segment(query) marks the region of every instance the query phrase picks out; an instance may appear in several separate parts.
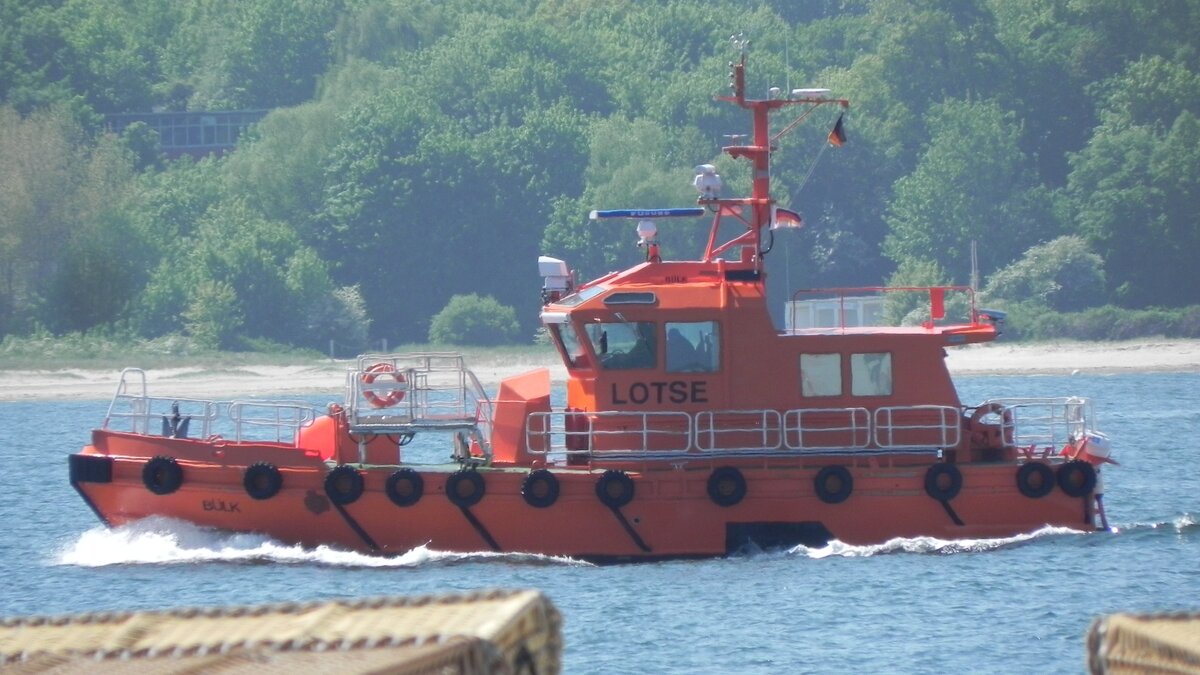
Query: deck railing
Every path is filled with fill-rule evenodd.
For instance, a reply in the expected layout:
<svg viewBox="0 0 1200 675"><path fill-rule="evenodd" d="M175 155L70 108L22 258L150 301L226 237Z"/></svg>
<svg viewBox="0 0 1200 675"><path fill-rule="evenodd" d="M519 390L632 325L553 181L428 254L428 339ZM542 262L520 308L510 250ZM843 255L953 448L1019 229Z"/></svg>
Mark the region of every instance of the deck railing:
<svg viewBox="0 0 1200 675"><path fill-rule="evenodd" d="M677 456L813 454L864 454L884 452L935 453L957 446L962 439L963 409L951 406L924 405L877 408L873 414L865 408L828 408L822 409L705 411L697 413L615 413L543 412L530 414L525 429L527 446L534 455L589 455L594 458L668 458Z"/></svg>
<svg viewBox="0 0 1200 675"><path fill-rule="evenodd" d="M491 455L490 443L494 412L494 404L473 372L466 367L463 357L457 353L422 352L402 354L378 354L359 356L355 370L348 372L345 401L350 430L355 433L410 434L421 431L458 431L467 433L479 443L487 458Z"/></svg>
<svg viewBox="0 0 1200 675"><path fill-rule="evenodd" d="M103 429L147 435L179 438L208 439L218 436L238 442L270 442L296 445L299 429L312 423L317 413L312 405L301 402L279 401L221 401L180 397L148 396L145 373L141 369L129 368L123 371L103 424Z"/></svg>
<svg viewBox="0 0 1200 675"><path fill-rule="evenodd" d="M997 404L1005 410L1005 424L1011 419L1013 445L1022 448L1039 448L1057 451L1072 441L1084 438L1087 433L1096 431L1096 418L1092 401L1082 397L1058 397L1054 398L999 398L985 401L980 407Z"/></svg>

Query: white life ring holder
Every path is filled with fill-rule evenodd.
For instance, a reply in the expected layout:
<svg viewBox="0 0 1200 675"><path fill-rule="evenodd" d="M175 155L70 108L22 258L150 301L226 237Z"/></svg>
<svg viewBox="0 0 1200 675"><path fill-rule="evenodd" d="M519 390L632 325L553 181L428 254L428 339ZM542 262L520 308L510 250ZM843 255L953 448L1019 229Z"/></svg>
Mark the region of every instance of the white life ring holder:
<svg viewBox="0 0 1200 675"><path fill-rule="evenodd" d="M380 376L390 376L394 379L398 386L384 393L371 389L364 389L362 393L363 398L372 406L376 408L387 408L397 405L405 399L407 379L404 373L397 371L393 365L382 361L369 367L360 376L361 382L365 385L372 385Z"/></svg>

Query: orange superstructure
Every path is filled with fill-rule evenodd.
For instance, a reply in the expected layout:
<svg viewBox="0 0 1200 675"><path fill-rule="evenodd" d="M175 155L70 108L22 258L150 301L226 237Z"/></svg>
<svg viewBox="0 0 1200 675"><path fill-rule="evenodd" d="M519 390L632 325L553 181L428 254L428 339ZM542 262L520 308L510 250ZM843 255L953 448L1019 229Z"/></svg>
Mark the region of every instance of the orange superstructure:
<svg viewBox="0 0 1200 675"><path fill-rule="evenodd" d="M489 396L458 354L363 355L349 371L344 402L320 411L297 403L219 402L148 396L141 371L126 370L103 427L70 462L71 482L100 518L112 526L157 514L218 528L265 533L283 541L398 554L420 545L443 550L532 552L608 561L722 555L753 547L882 542L892 537L1003 537L1054 525L1092 531L1103 516L1098 477L1110 451L1086 398L996 399L964 405L945 367L945 348L995 340L1004 315L976 308L970 287L800 290L791 300L788 328L776 328L768 310L764 243L775 226L800 223L800 215L779 207L770 195L770 158L780 134L770 135L769 113L799 106L802 118L823 105L849 106L814 89L757 101L744 96L744 57L733 69L733 96L720 98L750 111L754 129L749 144L724 147L726 154L753 164L751 196L727 198L713 166L697 166L698 205L694 208L597 211L591 217L635 220L646 262L580 285L565 262L542 256L538 266L545 281L541 319L568 369L563 406L545 369L507 379ZM710 235L697 261L664 261L656 236L657 218L712 216ZM853 303L878 294L921 317L916 326L868 326ZM413 440L445 436L445 449L430 460ZM845 141L840 116L830 142Z"/></svg>

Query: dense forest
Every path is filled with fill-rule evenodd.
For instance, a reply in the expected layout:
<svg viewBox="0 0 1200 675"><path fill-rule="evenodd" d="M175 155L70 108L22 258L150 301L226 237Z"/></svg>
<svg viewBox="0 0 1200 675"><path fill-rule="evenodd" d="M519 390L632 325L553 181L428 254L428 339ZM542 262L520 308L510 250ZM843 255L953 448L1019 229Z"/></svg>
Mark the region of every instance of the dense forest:
<svg viewBox="0 0 1200 675"><path fill-rule="evenodd" d="M1200 106L1200 0L811 0L495 0L0 0L0 335L102 331L142 337L182 334L202 345L241 348L284 343L325 349L331 338L353 350L373 339L423 343L445 307L513 316L503 336L528 343L537 324L539 252L564 258L586 278L640 260L632 228L587 220L592 208L688 206L694 165L713 162L736 193L748 190L748 172L719 152L729 135L748 131L745 114L712 98L726 91L734 32L751 39L748 88L819 86L851 100L844 148L827 148L824 110L785 140L772 166L778 200L805 214L806 228L781 234L769 266L772 284L815 287L969 282L971 241L977 242L981 290L992 305L1057 314L1101 307L1107 312L1200 305ZM222 157L165 160L153 131L137 123L113 135L104 116L136 111L269 109L270 113ZM706 233L704 225L672 222L660 228L666 258L693 256Z"/></svg>

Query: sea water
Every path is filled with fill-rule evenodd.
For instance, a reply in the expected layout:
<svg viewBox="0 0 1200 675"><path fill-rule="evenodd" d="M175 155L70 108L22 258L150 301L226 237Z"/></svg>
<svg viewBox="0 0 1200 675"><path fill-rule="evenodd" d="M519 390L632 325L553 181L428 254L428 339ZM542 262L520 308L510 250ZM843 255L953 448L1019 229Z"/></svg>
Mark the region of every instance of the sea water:
<svg viewBox="0 0 1200 675"><path fill-rule="evenodd" d="M963 402L976 403L988 397L1081 395L1094 398L1100 427L1111 436L1118 465L1105 469L1106 503L1113 533L1081 534L1055 528L1001 540L900 539L874 546L832 545L719 559L602 566L538 555L458 554L420 548L385 559L327 548L307 549L283 545L264 536L213 532L175 521L151 520L114 530L103 528L67 483L66 455L82 446L106 412L107 401L0 403L0 458L8 472L0 499L0 615L14 616L438 593L490 587L535 588L544 591L563 613L567 673L685 672L689 673L868 672L1081 672L1085 662L1084 634L1094 618L1104 613L1200 610L1200 449L1200 373L959 378Z"/></svg>

